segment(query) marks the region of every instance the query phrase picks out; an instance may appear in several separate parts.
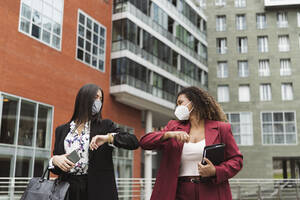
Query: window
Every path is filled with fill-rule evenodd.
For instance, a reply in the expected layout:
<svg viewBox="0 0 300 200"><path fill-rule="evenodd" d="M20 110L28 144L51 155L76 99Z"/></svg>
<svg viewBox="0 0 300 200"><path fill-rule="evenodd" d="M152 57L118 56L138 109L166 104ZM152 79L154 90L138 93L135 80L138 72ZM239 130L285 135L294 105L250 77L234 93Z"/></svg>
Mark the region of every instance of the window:
<svg viewBox="0 0 300 200"><path fill-rule="evenodd" d="M241 53L247 53L248 51L247 37L239 37L237 38L238 52Z"/></svg>
<svg viewBox="0 0 300 200"><path fill-rule="evenodd" d="M223 16L217 16L216 19L216 30L219 31L225 31L226 29L226 16L224 15L225 16L221 15Z"/></svg>
<svg viewBox="0 0 300 200"><path fill-rule="evenodd" d="M243 14L239 15L237 15L236 18L236 29L239 30L245 30L246 28L246 16Z"/></svg>
<svg viewBox="0 0 300 200"><path fill-rule="evenodd" d="M215 0L215 5L218 6L225 6L226 4L226 0Z"/></svg>
<svg viewBox="0 0 300 200"><path fill-rule="evenodd" d="M253 145L253 141L252 114L251 112L239 112L235 113L226 113L228 120L229 121L231 125L231 129L236 142L239 145Z"/></svg>
<svg viewBox="0 0 300 200"><path fill-rule="evenodd" d="M229 102L229 87L228 85L224 85L222 86L218 86L218 93L217 91L218 95L218 102Z"/></svg>
<svg viewBox="0 0 300 200"><path fill-rule="evenodd" d="M106 45L106 27L105 27L95 20L80 10L79 9L78 14L77 48L76 58L80 61L94 68L104 72L105 70Z"/></svg>
<svg viewBox="0 0 300 200"><path fill-rule="evenodd" d="M297 24L299 28L300 26L300 12L298 10L297 15Z"/></svg>
<svg viewBox="0 0 300 200"><path fill-rule="evenodd" d="M0 163L6 165L1 167L6 169L0 174L5 174L9 177L15 174L15 177L41 176L48 163L51 153L53 113L53 107L48 105L8 94L0 92L0 122L1 126L0 133L0 152L7 152L4 157L8 159L1 159L4 154L0 155ZM7 162L14 158L16 156L16 162ZM17 150L15 151L11 151L12 148Z"/></svg>
<svg viewBox="0 0 300 200"><path fill-rule="evenodd" d="M259 60L259 76L270 76L269 61L270 60Z"/></svg>
<svg viewBox="0 0 300 200"><path fill-rule="evenodd" d="M288 27L288 23L287 12L278 12L277 15L277 26L280 28L284 28Z"/></svg>
<svg viewBox="0 0 300 200"><path fill-rule="evenodd" d="M282 100L286 101L287 100L293 100L293 88L292 83L282 83L281 86Z"/></svg>
<svg viewBox="0 0 300 200"><path fill-rule="evenodd" d="M62 29L64 0L49 1L37 0L21 0L21 10L19 20L19 31L57 50L61 50Z"/></svg>
<svg viewBox="0 0 300 200"><path fill-rule="evenodd" d="M250 100L250 89L249 85L240 85L239 88L239 102L249 102Z"/></svg>
<svg viewBox="0 0 300 200"><path fill-rule="evenodd" d="M264 13L260 13L256 15L256 19L257 29L265 29L267 25L266 16Z"/></svg>
<svg viewBox="0 0 300 200"><path fill-rule="evenodd" d="M206 7L206 0L199 0L200 7L205 9Z"/></svg>
<svg viewBox="0 0 300 200"><path fill-rule="evenodd" d="M228 76L228 67L227 62L225 62L221 61L223 62L218 62L217 73L217 77L220 78L227 78Z"/></svg>
<svg viewBox="0 0 300 200"><path fill-rule="evenodd" d="M268 52L268 37L266 36L258 36L258 51L261 52Z"/></svg>
<svg viewBox="0 0 300 200"><path fill-rule="evenodd" d="M235 7L240 8L246 7L246 0L235 0Z"/></svg>
<svg viewBox="0 0 300 200"><path fill-rule="evenodd" d="M281 35L283 36L279 36L278 39L278 48L280 52L286 52L290 50L289 40L289 36L287 35Z"/></svg>
<svg viewBox="0 0 300 200"><path fill-rule="evenodd" d="M225 38L217 38L217 52L220 54L225 54L227 51L227 39Z"/></svg>
<svg viewBox="0 0 300 200"><path fill-rule="evenodd" d="M261 84L260 87L260 100L263 101L271 101L272 99L271 88L271 84Z"/></svg>
<svg viewBox="0 0 300 200"><path fill-rule="evenodd" d="M249 76L248 61L238 61L238 67L239 77L247 77Z"/></svg>
<svg viewBox="0 0 300 200"><path fill-rule="evenodd" d="M291 74L290 59L280 59L280 76L290 76Z"/></svg>
<svg viewBox="0 0 300 200"><path fill-rule="evenodd" d="M297 142L296 121L296 114L297 113L288 111L289 112L262 112L261 117L262 128L263 144L296 144Z"/></svg>

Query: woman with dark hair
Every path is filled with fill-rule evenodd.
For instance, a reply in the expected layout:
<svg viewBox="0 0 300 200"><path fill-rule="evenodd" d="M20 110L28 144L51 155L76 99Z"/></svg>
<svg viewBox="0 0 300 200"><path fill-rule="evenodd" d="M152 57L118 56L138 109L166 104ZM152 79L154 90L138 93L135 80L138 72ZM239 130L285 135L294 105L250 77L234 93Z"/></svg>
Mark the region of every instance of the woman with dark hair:
<svg viewBox="0 0 300 200"><path fill-rule="evenodd" d="M139 144L135 135L125 132L120 131L110 119L102 119L101 113L103 105L103 90L94 84L87 84L80 89L76 97L74 111L70 121L56 128L55 135L55 143L52 157L49 162L49 168L53 173L58 175L61 179L70 183L69 194L69 200L117 200L118 198L115 180L113 163L112 158L112 151L114 147L118 147L133 150L138 148ZM80 157L77 157L78 161L74 163L68 157L74 151Z"/></svg>
<svg viewBox="0 0 300 200"><path fill-rule="evenodd" d="M140 143L141 147L146 150L151 150L155 149L162 150L163 155L151 198L152 200L232 200L228 179L234 176L241 170L243 163L243 157L239 150L232 134L230 124L224 121L227 121L226 116L218 103L205 90L195 87L189 87L184 89L178 94L176 103L175 116L180 120L171 120L162 131L152 132L145 135L141 138ZM216 167L207 158L203 158L207 164L203 166L201 163L204 147L209 145L223 143L225 144L225 161Z"/></svg>

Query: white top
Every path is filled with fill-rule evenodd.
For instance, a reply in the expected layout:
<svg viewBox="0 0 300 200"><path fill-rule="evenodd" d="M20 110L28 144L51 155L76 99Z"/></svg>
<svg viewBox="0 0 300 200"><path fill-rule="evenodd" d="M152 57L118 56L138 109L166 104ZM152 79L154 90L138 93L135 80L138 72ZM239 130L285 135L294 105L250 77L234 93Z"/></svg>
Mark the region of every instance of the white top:
<svg viewBox="0 0 300 200"><path fill-rule="evenodd" d="M195 143L184 143L183 149L181 157L181 163L180 168L179 177L184 176L199 176L198 167L198 163L202 161L204 146L205 148L205 139L204 139L199 142Z"/></svg>
<svg viewBox="0 0 300 200"><path fill-rule="evenodd" d="M88 170L88 152L89 146L90 140L89 142L90 134L90 122L86 122L84 127L80 135L79 136L76 126L76 124L73 120L70 124L70 132L69 132L64 140L64 148L67 154L71 153L74 150L76 150L80 158L80 159L76 164L75 162L75 167L71 169L69 173L74 173L77 175L87 174ZM49 162L49 169L50 169L54 168L53 161L53 157L52 157Z"/></svg>

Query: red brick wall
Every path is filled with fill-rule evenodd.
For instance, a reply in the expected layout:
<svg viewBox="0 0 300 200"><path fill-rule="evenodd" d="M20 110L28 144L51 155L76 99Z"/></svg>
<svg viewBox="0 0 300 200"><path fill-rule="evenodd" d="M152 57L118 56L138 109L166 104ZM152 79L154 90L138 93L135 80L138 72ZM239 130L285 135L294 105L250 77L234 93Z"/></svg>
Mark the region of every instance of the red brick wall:
<svg viewBox="0 0 300 200"><path fill-rule="evenodd" d="M112 23L112 1L96 0L83 1L81 0L65 0L64 3L62 45L62 50L58 51L37 41L18 31L20 4L20 0L0 0L0 91L5 92L37 101L49 104L54 106L54 119L53 130L59 125L69 120L72 113L76 94L79 88L86 83L95 83L103 88L105 99L103 111L103 117L109 118L118 123L132 127L139 138L145 132L141 125L141 115L140 111L116 102L113 97L109 94L110 72L111 35ZM80 9L95 19L107 28L105 73L96 70L76 60L76 40L78 7ZM134 177L140 177L140 150L136 150L134 156Z"/></svg>

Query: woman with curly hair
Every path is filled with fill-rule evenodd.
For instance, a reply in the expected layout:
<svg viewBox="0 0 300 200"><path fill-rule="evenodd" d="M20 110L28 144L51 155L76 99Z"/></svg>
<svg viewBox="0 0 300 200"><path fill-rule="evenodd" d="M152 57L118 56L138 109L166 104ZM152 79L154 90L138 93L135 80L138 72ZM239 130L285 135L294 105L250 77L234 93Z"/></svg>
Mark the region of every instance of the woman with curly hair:
<svg viewBox="0 0 300 200"><path fill-rule="evenodd" d="M231 131L231 126L227 121L226 116L222 109L215 99L204 90L196 87L189 87L182 90L177 96L175 115L179 120L170 120L163 130L149 133L143 136L140 141L141 147L146 150L152 150L154 149L161 150L163 154L152 195L150 200L228 200L232 199L231 192L228 179L234 176L241 170L243 163L243 158L241 153L238 148ZM209 145L223 143L225 144L225 160L219 165L215 166L208 158L203 158L207 164L203 165L201 164L204 147Z"/></svg>

